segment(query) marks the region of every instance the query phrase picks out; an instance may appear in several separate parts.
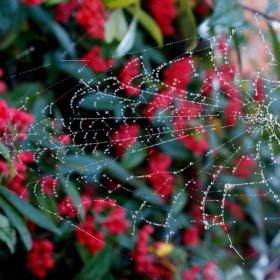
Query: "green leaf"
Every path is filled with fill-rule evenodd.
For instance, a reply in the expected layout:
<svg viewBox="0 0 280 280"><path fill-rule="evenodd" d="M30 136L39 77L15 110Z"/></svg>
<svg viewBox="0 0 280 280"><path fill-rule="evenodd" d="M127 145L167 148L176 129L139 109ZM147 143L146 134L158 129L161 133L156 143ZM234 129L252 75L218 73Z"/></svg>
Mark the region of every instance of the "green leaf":
<svg viewBox="0 0 280 280"><path fill-rule="evenodd" d="M186 192L188 190L181 190L178 188L177 187L174 193L174 196L177 197L178 195L178 200L177 198L175 202L175 198L174 200L173 199L174 203L171 208L172 213L175 215L179 214L184 208L186 205L188 201L188 198Z"/></svg>
<svg viewBox="0 0 280 280"><path fill-rule="evenodd" d="M138 3L140 1L138 0L102 0L103 4L108 8L111 9L123 7L129 6L129 5Z"/></svg>
<svg viewBox="0 0 280 280"><path fill-rule="evenodd" d="M234 46L237 54L239 67L240 68L240 72L242 72L242 67L241 54L240 49L239 36L237 32L234 31L237 31L232 29L233 37Z"/></svg>
<svg viewBox="0 0 280 280"><path fill-rule="evenodd" d="M115 38L116 40L121 41L124 37L128 30L128 26L122 9L117 9L111 13L105 24L105 38L104 38L106 43L111 43Z"/></svg>
<svg viewBox="0 0 280 280"><path fill-rule="evenodd" d="M154 192L151 188L145 187L141 187L143 188L139 188L138 190L133 192L134 197L135 197L144 201L147 201L148 204L152 204L158 206L163 206L164 204L162 199L156 194Z"/></svg>
<svg viewBox="0 0 280 280"><path fill-rule="evenodd" d="M92 256L91 257L85 264L81 271L75 276L73 280L84 280L101 279L101 277L105 275L109 270L112 263L113 262L112 249L108 248L104 248L96 254Z"/></svg>
<svg viewBox="0 0 280 280"><path fill-rule="evenodd" d="M41 6L35 6L33 7L29 7L29 11L31 16L33 19L38 25L38 26L51 32L56 38L60 45L65 51L63 55L64 58L67 53L69 53L72 58L76 58L77 57L73 42L72 41L69 35L65 29L53 20L52 19Z"/></svg>
<svg viewBox="0 0 280 280"><path fill-rule="evenodd" d="M272 26L268 23L269 31L273 47L274 53L274 57L276 61L275 62L275 67L277 74L278 80L280 80L280 45L278 41L277 36Z"/></svg>
<svg viewBox="0 0 280 280"><path fill-rule="evenodd" d="M188 49L188 51L192 50L195 46L197 42L198 37L197 36L197 29L196 20L188 1L183 0L179 0L179 9L177 19L179 30L180 35L181 33L181 39L187 39L188 45L187 51Z"/></svg>
<svg viewBox="0 0 280 280"><path fill-rule="evenodd" d="M1 141L0 144L0 155L2 155L5 159L9 160L10 158L10 154L8 149Z"/></svg>
<svg viewBox="0 0 280 280"><path fill-rule="evenodd" d="M122 102L122 99L119 97L111 93L95 92L93 93L87 94L86 96L82 98L79 104L79 106L85 109L92 110L98 110L96 111L105 110L111 110L115 107L120 103Z"/></svg>
<svg viewBox="0 0 280 280"><path fill-rule="evenodd" d="M126 150L121 160L121 164L127 169L130 169L138 165L145 159L146 155L146 150L142 144L137 143Z"/></svg>
<svg viewBox="0 0 280 280"><path fill-rule="evenodd" d="M144 10L140 9L137 14L139 23L145 28L158 45L162 45L163 43L163 36L161 30L155 20L147 13ZM127 7L126 10L133 15L135 14L135 9L131 7Z"/></svg>
<svg viewBox="0 0 280 280"><path fill-rule="evenodd" d="M270 14L268 13L273 13L277 11L279 7L277 1L278 0L269 0L269 5L268 3L267 8L265 12L265 13Z"/></svg>
<svg viewBox="0 0 280 280"><path fill-rule="evenodd" d="M13 252L14 254L14 248L16 239L15 238L15 232L11 226L8 219L4 216L1 213L0 216L0 240L1 240L6 243L6 244L9 248L12 254Z"/></svg>
<svg viewBox="0 0 280 280"><path fill-rule="evenodd" d="M56 63L59 70L71 76L77 80L82 80L87 82L90 80L94 80L95 78L95 73L88 67L77 62L69 61L62 62L64 61Z"/></svg>
<svg viewBox="0 0 280 280"><path fill-rule="evenodd" d="M60 3L66 3L69 1L67 0L46 0L45 4L48 5L52 6L50 5L56 5Z"/></svg>
<svg viewBox="0 0 280 280"><path fill-rule="evenodd" d="M66 195L69 195L73 202L79 214L81 219L84 220L85 216L85 214L83 206L81 202L81 198L80 194L73 184L70 180L65 178L64 176L60 176L59 179L60 182L62 186L63 190Z"/></svg>
<svg viewBox="0 0 280 280"><path fill-rule="evenodd" d="M60 230L49 220L43 215L35 208L31 205L24 201L12 192L1 186L0 187L0 192L5 198L7 200L24 216L25 216L30 220L39 226L52 232L60 234Z"/></svg>
<svg viewBox="0 0 280 280"><path fill-rule="evenodd" d="M19 233L19 235L27 250L29 251L31 248L31 237L27 227L25 223L22 219L18 212L2 197L0 195L0 201L1 207L11 223Z"/></svg>
<svg viewBox="0 0 280 280"><path fill-rule="evenodd" d="M81 245L79 242L75 242L75 246L83 263L85 264L90 257L91 255L90 253L85 246Z"/></svg>
<svg viewBox="0 0 280 280"><path fill-rule="evenodd" d="M114 55L118 56L121 55L128 53L132 48L134 44L136 35L137 19L137 14L135 14L131 23L130 24L128 29L123 39L117 48Z"/></svg>
<svg viewBox="0 0 280 280"><path fill-rule="evenodd" d="M237 0L227 1L229 0L219 0L215 8L212 16L210 19L209 26L221 25L230 26L236 26L236 24L244 20L243 11L239 4Z"/></svg>

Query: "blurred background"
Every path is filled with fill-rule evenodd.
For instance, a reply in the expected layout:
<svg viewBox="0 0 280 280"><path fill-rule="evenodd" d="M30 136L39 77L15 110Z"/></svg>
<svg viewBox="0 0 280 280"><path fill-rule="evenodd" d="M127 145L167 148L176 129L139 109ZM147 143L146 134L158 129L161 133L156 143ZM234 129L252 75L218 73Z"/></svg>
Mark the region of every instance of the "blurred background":
<svg viewBox="0 0 280 280"><path fill-rule="evenodd" d="M1 0L0 5L0 274L0 279L46 279L103 280L155 279L159 280L280 279L279 185L280 167L279 112L280 48L279 41L280 19L280 1L173 0Z"/></svg>

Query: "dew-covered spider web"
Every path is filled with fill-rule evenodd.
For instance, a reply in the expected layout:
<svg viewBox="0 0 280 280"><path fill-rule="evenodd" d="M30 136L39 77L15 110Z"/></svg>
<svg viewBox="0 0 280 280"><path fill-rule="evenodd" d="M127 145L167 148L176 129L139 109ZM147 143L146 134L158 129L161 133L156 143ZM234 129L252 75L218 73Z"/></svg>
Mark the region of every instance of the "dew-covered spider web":
<svg viewBox="0 0 280 280"><path fill-rule="evenodd" d="M10 146L11 138L17 136L17 126L13 127L13 133L4 133L0 139L10 148L14 159L22 151L34 152L34 164L29 167L29 171L34 177L34 181L28 183L25 190L34 193L36 202L41 209L82 231L83 207L89 201L84 201L78 206L65 202L65 215L61 215L57 208L46 207L48 197L40 186L42 179L48 176L44 164L36 165L47 157L46 166L54 165L55 173L52 190L54 197L59 197L56 182L63 182L65 190L72 196L75 191L82 195L81 184L88 184L108 195L100 199L100 195L93 195L91 199L125 210L126 218L130 221L129 232L132 238L126 241L134 250L139 229L146 223L163 232L165 246L176 239L176 232L184 232L189 225L198 225L206 239L212 230L218 227L224 231L227 237L229 250L233 250L245 265L251 256L244 257L237 242L232 239L231 231L243 230L233 215L226 214L228 203L235 200L245 201L253 209L260 207L254 198L260 197L276 205L279 201L279 152L280 142L278 110L280 82L273 75L273 68L277 63L268 40L259 26L257 16L254 28L251 32L260 37L259 44L249 48L234 43L233 36L245 32L242 25L230 31L226 29L218 30L215 36L210 35L197 38L195 46L190 50L159 66L147 67L145 57L155 49L144 49L112 58L120 61L125 55L131 58L129 64L117 74L112 67L105 79L101 74L92 79L85 75L87 63L76 60L81 66L79 73L80 79L69 90L64 91L64 84L74 81L70 76L38 92L32 92L22 101L20 109L25 110L28 99L59 87L60 94L47 104L37 104L40 110L19 146ZM232 63L229 55L238 50L252 62L257 61L260 53L267 53L267 64L246 75L241 74L240 65ZM183 217L178 215L185 200L201 213L185 224ZM277 215L263 212L263 216L251 217L262 233L271 220L278 219ZM188 67L183 68L178 79L168 80L168 69L180 61L188 61ZM101 241L111 250L120 255L128 262L135 262L135 256ZM55 61L59 67L70 68L73 62L65 53ZM56 141L62 131L71 137L71 141L67 146ZM170 157L178 164L164 169L165 159L159 153ZM57 107L68 107L68 116L59 115ZM131 69L136 67L140 69L138 74L126 79ZM73 222L70 214L78 208L78 223ZM167 49L185 41L168 43L159 47ZM184 88L179 84L187 77L192 82ZM87 233L90 240L99 238ZM130 203L131 198L137 200L137 204ZM18 73L10 79L26 73ZM166 218L158 219L159 213ZM160 265L164 266L165 257ZM48 69L50 64L42 66ZM7 125L12 126L13 120Z"/></svg>

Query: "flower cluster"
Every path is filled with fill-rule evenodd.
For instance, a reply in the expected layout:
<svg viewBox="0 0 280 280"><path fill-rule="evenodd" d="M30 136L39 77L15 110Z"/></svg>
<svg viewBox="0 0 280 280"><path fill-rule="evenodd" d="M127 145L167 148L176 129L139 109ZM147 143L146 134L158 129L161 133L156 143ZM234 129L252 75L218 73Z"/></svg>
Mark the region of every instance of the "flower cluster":
<svg viewBox="0 0 280 280"><path fill-rule="evenodd" d="M106 14L105 12L105 8L103 4L100 0L85 0L80 2L78 6L78 10L76 13L76 19L79 24L83 27L84 27L88 34L93 38L98 38L103 39L104 37L104 32L105 18Z"/></svg>
<svg viewBox="0 0 280 280"><path fill-rule="evenodd" d="M140 231L139 229L139 234L138 239L136 243L136 251L132 252L132 256L136 264L135 271L139 274L144 274L148 275L153 279L157 279L161 276L168 280L172 279L170 271L166 269L157 263L157 256L155 255L149 254L149 248L148 244L149 238L154 231L153 227L149 225L145 225ZM162 244L154 244L152 251L158 250ZM164 242L163 246L167 245Z"/></svg>
<svg viewBox="0 0 280 280"><path fill-rule="evenodd" d="M180 142L190 150L197 156L201 156L208 148L208 141L204 129L200 127L199 123L194 121L198 116L201 111L200 105L188 102L189 101L182 101L180 108L175 115L175 119L173 124L176 136Z"/></svg>
<svg viewBox="0 0 280 280"><path fill-rule="evenodd" d="M106 73L114 64L114 59L104 59L100 56L101 52L101 48L98 46L94 46L89 52L83 56L82 55L81 61L82 63L87 65L91 68L97 73Z"/></svg>
<svg viewBox="0 0 280 280"><path fill-rule="evenodd" d="M170 36L174 34L175 30L172 24L176 16L176 10L175 1L171 0L150 0L148 4L148 7L153 17L156 21L160 28L163 34L167 36Z"/></svg>
<svg viewBox="0 0 280 280"><path fill-rule="evenodd" d="M148 180L151 184L152 187L159 196L166 202L168 201L170 196L173 192L173 186L175 178L173 174L171 174L168 170L172 162L172 158L162 153L160 153L155 150L151 150L150 155L148 159L148 169L147 167Z"/></svg>
<svg viewBox="0 0 280 280"><path fill-rule="evenodd" d="M118 130L114 130L112 137L112 141L116 151L116 153L120 158L126 150L130 147L137 142L137 136L139 133L140 127L136 124L129 125L125 124L122 124Z"/></svg>
<svg viewBox="0 0 280 280"><path fill-rule="evenodd" d="M95 254L96 253L103 248L105 244L104 241L104 234L100 231L95 231L94 218L93 216L89 214L86 218L75 231L77 241L87 248L91 254Z"/></svg>
<svg viewBox="0 0 280 280"><path fill-rule="evenodd" d="M137 88L137 86L132 83L134 78L135 79L139 76L140 72L140 63L139 59L135 57L131 57L128 62L126 62L120 72L119 78L121 85L121 89L122 87L125 91L127 95L132 96L139 95L141 92L139 88Z"/></svg>
<svg viewBox="0 0 280 280"><path fill-rule="evenodd" d="M94 216L87 211L92 208L96 214L97 213L101 214L104 218L101 223L101 228L106 232L111 235L118 235L123 234L125 230L129 225L129 221L125 217L125 211L122 207L117 207L114 201L109 199L99 198L94 199L93 201L89 198L83 197L83 203L85 212L88 212L86 218L76 230L76 237L78 241L88 249L90 253L94 254L103 248L105 243L104 244L105 234L101 231L97 231L96 228ZM68 201L69 204L69 198Z"/></svg>
<svg viewBox="0 0 280 280"><path fill-rule="evenodd" d="M185 56L185 57L179 59L171 64L168 68L163 71L163 80L166 85L173 87L180 90L184 90L186 86L190 84L191 80L191 75L193 71L193 68L192 63L189 57Z"/></svg>
<svg viewBox="0 0 280 280"><path fill-rule="evenodd" d="M32 249L27 255L27 259L26 266L28 270L30 270L31 273L40 278L44 278L46 275L48 270L52 269L54 266L54 260L52 256L52 252L54 248L54 246L52 242L48 240L33 240L32 243Z"/></svg>
<svg viewBox="0 0 280 280"><path fill-rule="evenodd" d="M40 181L40 185L42 189L43 189L46 194L51 195L53 194L53 189L57 188L59 186L59 182L53 177L52 176L48 176L46 177L45 177Z"/></svg>
<svg viewBox="0 0 280 280"><path fill-rule="evenodd" d="M183 237L183 243L188 245L195 246L199 244L200 242L199 231L200 229L196 226L192 226L184 232Z"/></svg>

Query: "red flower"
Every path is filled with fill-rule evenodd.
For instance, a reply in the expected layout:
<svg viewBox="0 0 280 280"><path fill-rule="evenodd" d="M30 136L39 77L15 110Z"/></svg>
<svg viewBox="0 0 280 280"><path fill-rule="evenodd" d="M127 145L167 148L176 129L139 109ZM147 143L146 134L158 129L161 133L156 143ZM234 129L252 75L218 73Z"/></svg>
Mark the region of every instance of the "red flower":
<svg viewBox="0 0 280 280"><path fill-rule="evenodd" d="M209 0L201 0L195 7L194 12L198 15L202 16L206 15L210 12L211 8L211 6L209 2L207 1Z"/></svg>
<svg viewBox="0 0 280 280"><path fill-rule="evenodd" d="M181 107L175 116L175 120L173 124L175 130L174 132L179 141L195 154L198 157L202 155L208 148L208 142L205 131L200 127L199 123L196 124L189 121L195 118L200 114L201 108L198 104L190 103L187 101L181 103Z"/></svg>
<svg viewBox="0 0 280 280"><path fill-rule="evenodd" d="M34 156L32 152L28 151L24 152L20 152L22 153L18 154L18 160L22 163L29 163L33 162L34 158Z"/></svg>
<svg viewBox="0 0 280 280"><path fill-rule="evenodd" d="M52 257L52 252L54 248L54 246L52 242L48 240L33 240L32 243L32 249L27 255L27 260L26 265L27 269L29 269L31 273L40 278L44 278L46 275L48 270L52 269L54 265L54 261Z"/></svg>
<svg viewBox="0 0 280 280"><path fill-rule="evenodd" d="M196 275L199 273L200 269L198 266L194 266L190 269L192 270L187 271L183 271L182 274L182 276L183 280L194 280L196 279Z"/></svg>
<svg viewBox="0 0 280 280"><path fill-rule="evenodd" d="M78 10L76 13L76 18L78 22L89 34L92 38L98 38L103 39L104 37L105 14L105 8L103 4L100 0L84 0L79 3Z"/></svg>
<svg viewBox="0 0 280 280"><path fill-rule="evenodd" d="M226 202L226 206L228 207L229 211L233 217L234 216L236 219L240 220L244 220L245 216L245 215L242 208L238 203L234 202Z"/></svg>
<svg viewBox="0 0 280 280"><path fill-rule="evenodd" d="M101 232L94 232L95 225L94 224L94 219L92 215L87 215L86 219L81 223L79 228L77 228L75 232L76 234L76 239L83 245L88 249L91 254L94 254L101 250L104 247L105 243L103 242L104 238L104 234Z"/></svg>
<svg viewBox="0 0 280 280"><path fill-rule="evenodd" d="M57 188L59 185L58 181L54 178L50 176L43 178L40 183L41 186L45 193L49 195L52 195L55 188Z"/></svg>
<svg viewBox="0 0 280 280"><path fill-rule="evenodd" d="M68 3L61 3L57 5L56 4L55 11L55 20L62 23L66 23L68 21L70 16L72 12L76 6L77 4L77 0L72 0Z"/></svg>
<svg viewBox="0 0 280 280"><path fill-rule="evenodd" d="M120 72L119 78L121 85L125 91L127 95L131 96L138 95L141 93L140 89L138 88L132 83L133 79L137 78L140 73L140 63L139 59L135 57L131 57L128 62L124 65Z"/></svg>
<svg viewBox="0 0 280 280"><path fill-rule="evenodd" d="M173 22L176 16L176 12L175 1L169 0L151 0L148 2L150 12L162 31L163 35L170 36L174 34L174 27L172 26L172 22Z"/></svg>
<svg viewBox="0 0 280 280"><path fill-rule="evenodd" d="M165 109L169 107L173 102L173 91L169 89L164 90L154 95L154 97L149 101L147 105L143 111L143 115L147 117L148 118L153 118L157 110L161 109Z"/></svg>
<svg viewBox="0 0 280 280"><path fill-rule="evenodd" d="M101 51L101 48L98 46L96 46L92 48L91 51L84 55L81 59L81 61L82 63L87 65L91 68L97 73L103 73L107 72L110 68L110 67L114 65L114 59L106 59L108 60L103 59L100 55Z"/></svg>
<svg viewBox="0 0 280 280"><path fill-rule="evenodd" d="M9 118L9 114L8 105L6 101L2 100L0 100L0 129L4 129L7 122Z"/></svg>
<svg viewBox="0 0 280 280"><path fill-rule="evenodd" d="M135 144L137 140L137 136L139 132L139 126L136 124L129 125L125 124L122 124L119 129L114 131L112 137L114 147L118 156L121 157L126 150L134 144Z"/></svg>
<svg viewBox="0 0 280 280"><path fill-rule="evenodd" d="M168 68L163 71L164 83L170 86L174 86L178 89L184 90L187 85L191 82L191 74L193 70L190 61L191 60L187 57L183 57L170 65L169 68Z"/></svg>
<svg viewBox="0 0 280 280"><path fill-rule="evenodd" d="M259 78L255 80L255 85L254 83L255 89L255 91L254 100L260 103L263 103L266 96L264 89L264 86L261 78Z"/></svg>
<svg viewBox="0 0 280 280"><path fill-rule="evenodd" d="M109 233L114 235L123 234L125 230L129 225L129 221L124 218L125 216L125 210L119 207L113 209L109 216L102 224L107 230Z"/></svg>
<svg viewBox="0 0 280 280"><path fill-rule="evenodd" d="M212 262L208 262L207 264L206 262L203 272L203 279L212 280L217 280L221 279L217 276L217 271L216 273L217 268L216 264Z"/></svg>
<svg viewBox="0 0 280 280"><path fill-rule="evenodd" d="M184 232L183 239L183 243L188 245L195 246L199 244L200 242L199 232L199 228L195 226L193 226L189 228L189 229Z"/></svg>
<svg viewBox="0 0 280 280"><path fill-rule="evenodd" d="M30 6L38 5L43 3L46 1L44 0L20 0L20 2L28 4Z"/></svg>
<svg viewBox="0 0 280 280"><path fill-rule="evenodd" d="M64 133L60 135L59 138L60 142L64 145L67 145L71 143L71 136Z"/></svg>
<svg viewBox="0 0 280 280"><path fill-rule="evenodd" d="M239 159L234 162L235 170L234 174L241 177L246 178L250 178L252 174L252 171L256 168L256 164L253 158L248 156L241 156L243 157Z"/></svg>
<svg viewBox="0 0 280 280"><path fill-rule="evenodd" d="M173 193L174 175L169 173L168 170L169 166L170 166L172 161L171 157L168 156L162 153L156 153L156 151L152 151L151 154L151 158L149 159L149 163L147 171L148 176L148 180L151 184L153 189L156 191L159 196L161 196L164 201L168 201L169 197Z"/></svg>

